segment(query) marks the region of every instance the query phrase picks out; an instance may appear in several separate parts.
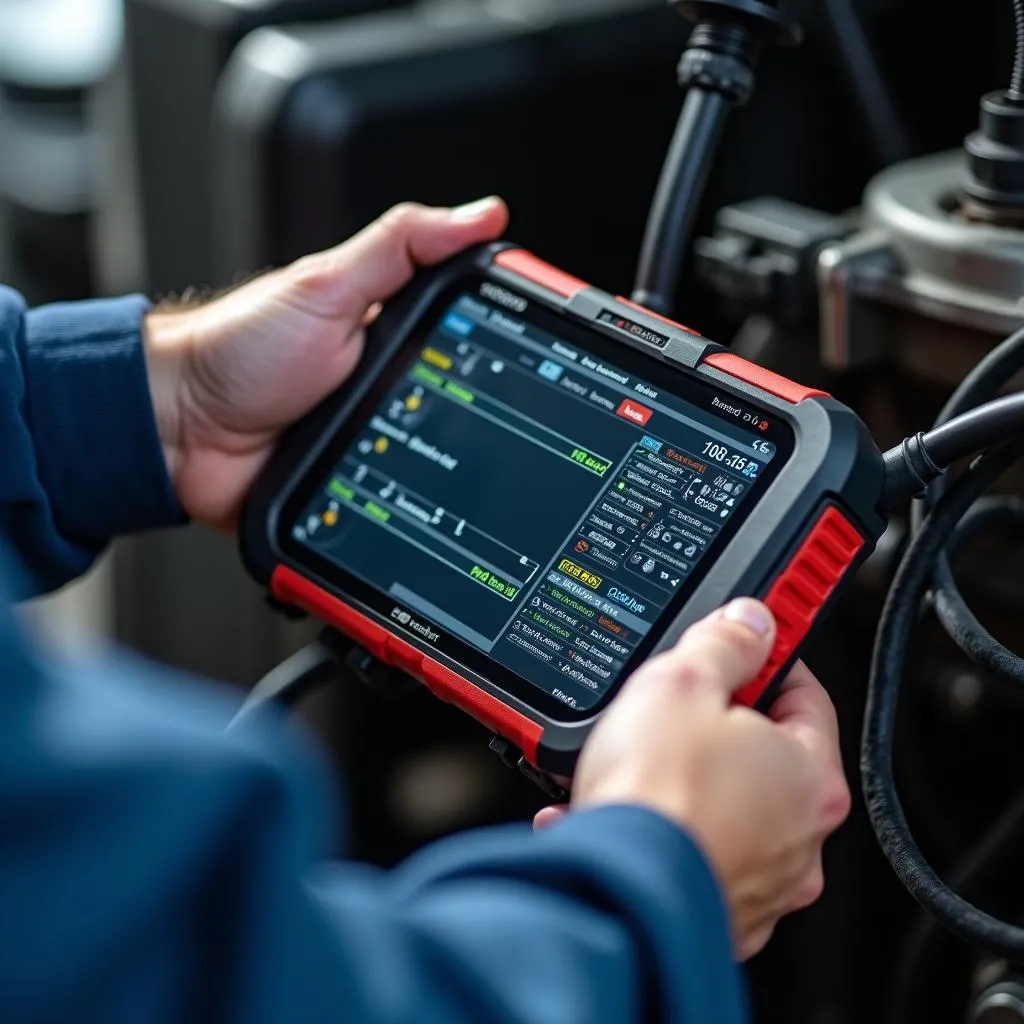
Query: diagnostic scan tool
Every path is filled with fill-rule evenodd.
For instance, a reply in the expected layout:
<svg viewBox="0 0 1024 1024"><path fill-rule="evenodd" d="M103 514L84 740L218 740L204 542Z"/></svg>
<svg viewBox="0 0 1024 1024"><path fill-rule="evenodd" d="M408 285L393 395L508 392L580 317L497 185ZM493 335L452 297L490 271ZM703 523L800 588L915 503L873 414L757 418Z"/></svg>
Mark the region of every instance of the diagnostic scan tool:
<svg viewBox="0 0 1024 1024"><path fill-rule="evenodd" d="M886 523L878 508L884 482L883 458L858 417L836 400L758 367L688 329L593 288L508 244L480 248L420 276L386 307L370 331L362 364L349 382L292 432L250 496L241 533L245 564L278 605L301 609L349 637L381 661L405 671L500 735L541 772L568 777L591 726L625 680L645 659L673 644L685 628L737 595L759 596L779 621L776 647L764 672L737 696L747 705L764 708L813 626L848 576L872 550Z"/></svg>

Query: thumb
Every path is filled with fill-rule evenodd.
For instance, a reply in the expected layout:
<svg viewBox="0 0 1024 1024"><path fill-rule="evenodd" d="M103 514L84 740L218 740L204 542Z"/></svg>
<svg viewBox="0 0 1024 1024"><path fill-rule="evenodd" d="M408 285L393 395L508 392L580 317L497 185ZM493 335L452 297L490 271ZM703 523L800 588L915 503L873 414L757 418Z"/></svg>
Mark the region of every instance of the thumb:
<svg viewBox="0 0 1024 1024"><path fill-rule="evenodd" d="M533 825L535 831L541 831L553 825L564 818L569 812L569 805L553 805L544 808L537 813L534 818Z"/></svg>
<svg viewBox="0 0 1024 1024"><path fill-rule="evenodd" d="M736 600L690 627L683 635L674 648L648 663L638 676L643 675L645 689L658 679L677 688L682 684L693 690L711 694L725 706L729 704L733 694L755 678L767 662L775 639L776 628L773 615L766 606L755 600L743 598Z"/></svg>
<svg viewBox="0 0 1024 1024"><path fill-rule="evenodd" d="M409 203L397 205L342 245L304 260L300 277L304 284L308 303L318 315L331 318L348 317L361 320L370 307L389 298L409 281L418 268L438 264L473 245L497 239L507 228L508 211L501 199L490 197L453 209L435 208Z"/></svg>

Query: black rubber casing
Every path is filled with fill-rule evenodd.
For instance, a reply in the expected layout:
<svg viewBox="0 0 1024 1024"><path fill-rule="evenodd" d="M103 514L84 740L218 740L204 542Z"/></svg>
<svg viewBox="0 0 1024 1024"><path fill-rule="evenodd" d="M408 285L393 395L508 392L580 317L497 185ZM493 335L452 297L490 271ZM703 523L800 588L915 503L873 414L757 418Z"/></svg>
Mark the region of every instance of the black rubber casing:
<svg viewBox="0 0 1024 1024"><path fill-rule="evenodd" d="M796 438L794 453L741 523L715 562L701 568L702 578L681 611L657 639L654 652L673 646L685 629L736 596L759 596L775 608L797 608L800 620L771 662L771 678L764 681L751 703L764 708L798 655L800 643L832 605L841 587L871 553L887 522L878 508L885 478L882 457L861 420L847 407L828 396L801 387L732 355L714 360L727 366L729 372L706 361L727 350L695 333L564 275L507 242L474 249L435 269L422 272L386 306L371 328L363 359L349 381L290 431L246 500L240 530L241 553L249 573L270 591L281 566L307 579L314 589L356 612L407 653L394 663L407 667L410 649L430 665L434 691L460 706L522 749L528 761L544 773L570 777L577 757L599 714L582 721L556 721L496 686L486 678L446 658L417 635L364 605L282 552L277 542L279 514L285 501L441 293L465 276L484 273L497 283L685 374L696 375L790 425ZM609 308L670 340L660 349L595 318ZM822 536L822 516L860 541L831 558L830 536ZM495 264L496 257L516 252L526 274ZM829 582L819 572L823 550L837 577ZM323 603L303 609L322 616ZM328 622L346 633L345 621Z"/></svg>

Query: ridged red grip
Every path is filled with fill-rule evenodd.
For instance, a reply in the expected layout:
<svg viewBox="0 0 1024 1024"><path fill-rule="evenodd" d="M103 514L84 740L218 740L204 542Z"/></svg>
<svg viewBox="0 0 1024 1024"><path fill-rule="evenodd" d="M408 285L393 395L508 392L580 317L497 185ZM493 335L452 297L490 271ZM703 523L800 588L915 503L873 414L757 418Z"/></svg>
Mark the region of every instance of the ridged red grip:
<svg viewBox="0 0 1024 1024"><path fill-rule="evenodd" d="M736 702L752 707L758 703L781 667L789 660L809 633L818 614L866 543L860 533L838 509L831 507L824 511L789 563L775 581L764 600L775 616L777 627L776 643L768 662L758 677L736 694Z"/></svg>
<svg viewBox="0 0 1024 1024"><path fill-rule="evenodd" d="M272 577L270 590L279 601L299 607L339 630L384 663L401 669L420 681L438 697L455 705L485 726L514 743L532 764L536 765L537 753L543 730L541 726L510 708L499 700L406 642L286 566L278 566Z"/></svg>

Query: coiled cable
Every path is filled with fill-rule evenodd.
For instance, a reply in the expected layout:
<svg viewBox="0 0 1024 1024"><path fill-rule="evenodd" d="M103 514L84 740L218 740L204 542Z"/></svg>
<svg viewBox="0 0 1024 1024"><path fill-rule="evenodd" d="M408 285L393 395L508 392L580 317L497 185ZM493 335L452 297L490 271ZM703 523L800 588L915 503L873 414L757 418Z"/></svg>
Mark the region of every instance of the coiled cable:
<svg viewBox="0 0 1024 1024"><path fill-rule="evenodd" d="M885 1024L905 1024L916 1019L915 1012L933 985L937 971L956 971L958 962L956 944L932 916L922 912L911 933L896 968ZM994 892L993 881L1013 874L1024 844L1024 789L1020 789L996 820L957 862L949 873L949 885L968 899L978 899Z"/></svg>
<svg viewBox="0 0 1024 1024"><path fill-rule="evenodd" d="M996 641L971 612L954 579L947 549L937 556L934 568L932 594L936 613L945 630L967 656L999 678L1024 686L1024 660ZM938 431L994 396L1024 369L1024 329L1020 329L992 350L967 376L939 413L935 426ZM1020 522L1019 502L996 499L970 512L963 525L965 530L976 533L984 526ZM916 502L911 512L911 533L919 532L929 508L939 500L949 484L941 475L930 483L923 498Z"/></svg>
<svg viewBox="0 0 1024 1024"><path fill-rule="evenodd" d="M869 816L883 851L908 892L947 929L967 943L998 956L1016 960L1024 959L1024 929L993 917L954 893L939 877L921 853L910 832L895 786L892 758L892 742L901 680L911 632L922 599L932 581L934 566L964 515L1000 475L1024 455L1024 434L987 452L945 492L911 541L886 600L872 656L861 756L863 788Z"/></svg>
<svg viewBox="0 0 1024 1024"><path fill-rule="evenodd" d="M963 652L998 678L1024 685L1024 660L999 643L973 615L954 580L948 556L986 528L1024 523L1024 505L1012 499L981 499L985 491L1024 454L1024 426L1015 410L1024 406L1024 394L989 401L1024 367L1024 328L993 349L964 380L942 410L932 431L905 442L885 456L891 479L886 493L892 501L926 485L911 514L911 539L886 600L873 652L861 756L862 780L869 816L882 848L901 881L921 906L963 941L993 954L1018 960L1024 957L1024 930L981 911L946 885L923 857L910 832L896 790L892 762L892 739L901 678L911 633L923 600L929 592L938 620ZM998 436L1004 440L980 458L951 486L943 474L957 457L991 444Z"/></svg>

